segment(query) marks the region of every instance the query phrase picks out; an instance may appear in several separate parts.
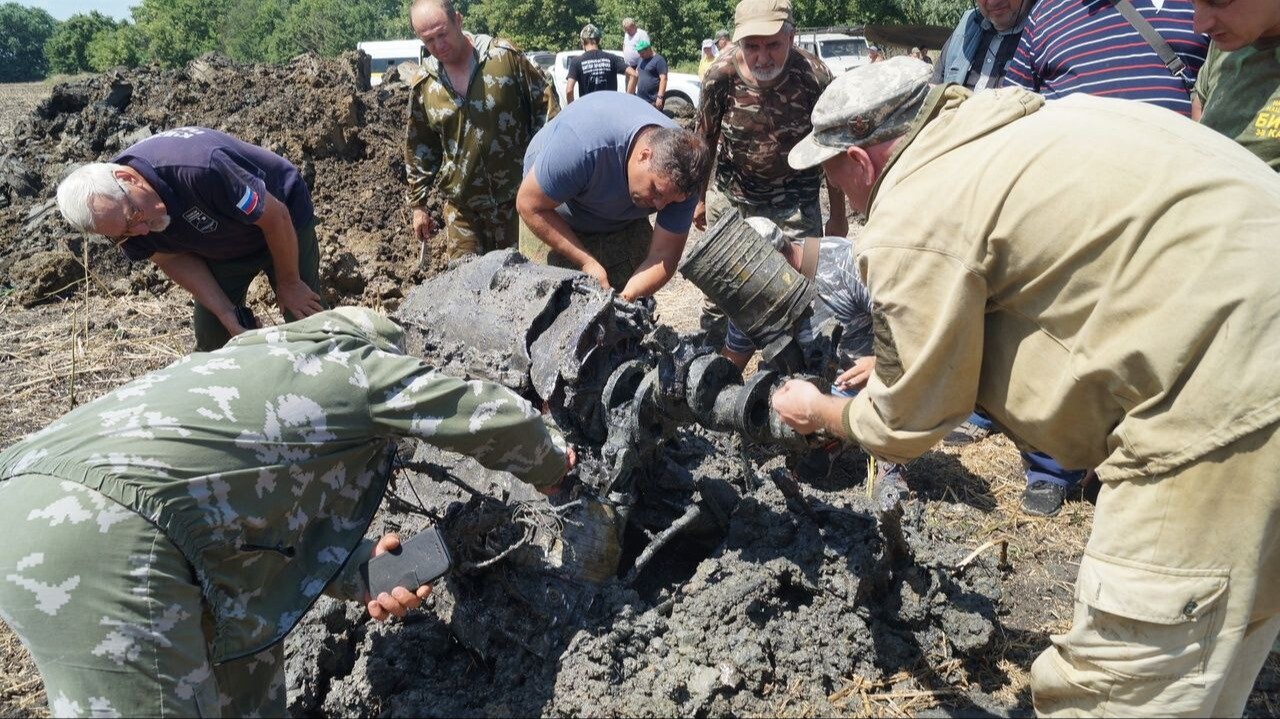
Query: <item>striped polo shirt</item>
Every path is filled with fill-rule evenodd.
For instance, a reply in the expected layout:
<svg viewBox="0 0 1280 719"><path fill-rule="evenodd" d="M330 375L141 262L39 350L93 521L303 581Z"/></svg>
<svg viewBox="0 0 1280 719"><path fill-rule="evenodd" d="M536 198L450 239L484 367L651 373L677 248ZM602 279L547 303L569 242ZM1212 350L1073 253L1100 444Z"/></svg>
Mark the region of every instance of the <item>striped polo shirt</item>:
<svg viewBox="0 0 1280 719"><path fill-rule="evenodd" d="M1170 73L1155 51L1108 0L1040 0L1031 12L1016 53L1006 71L1005 84L1023 87L1054 99L1078 92L1148 102L1190 116L1191 102L1187 86ZM1192 31L1193 7L1191 0L1131 0L1134 6L1162 36L1185 63L1188 79L1193 81L1203 63L1208 47L1208 37Z"/></svg>

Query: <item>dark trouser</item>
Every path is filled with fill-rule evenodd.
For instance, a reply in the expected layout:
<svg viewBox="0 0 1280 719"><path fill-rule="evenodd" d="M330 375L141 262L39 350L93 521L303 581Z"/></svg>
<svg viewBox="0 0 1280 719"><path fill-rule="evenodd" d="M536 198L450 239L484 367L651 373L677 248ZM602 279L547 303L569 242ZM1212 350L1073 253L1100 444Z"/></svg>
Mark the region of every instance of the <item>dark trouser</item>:
<svg viewBox="0 0 1280 719"><path fill-rule="evenodd" d="M1075 470L1067 470L1051 457L1041 452L1021 452L1022 456L1027 465L1026 478L1028 486L1036 482L1045 481L1061 486L1065 489L1069 489L1079 484L1085 475L1085 471ZM979 412L973 412L967 421L974 425L990 430L994 429L993 423Z"/></svg>
<svg viewBox="0 0 1280 719"><path fill-rule="evenodd" d="M513 200L496 207L477 209L446 203L443 212L448 259L452 260L475 254L483 254L495 250L516 247L519 231L519 219Z"/></svg>
<svg viewBox="0 0 1280 719"><path fill-rule="evenodd" d="M272 256L267 248L259 252L245 257L228 260L206 261L209 269L217 283L233 304L239 305L243 304L250 285L259 273L265 272L273 289L277 286ZM315 292L319 293L319 251L314 221L297 230L299 271L302 281ZM217 317L197 302L193 312L193 328L196 340L196 351L211 351L221 348L230 339L230 335ZM285 312L286 322L301 319Z"/></svg>
<svg viewBox="0 0 1280 719"><path fill-rule="evenodd" d="M647 219L636 219L618 231L607 233L576 233L577 238L585 250L605 268L610 286L620 293L631 277L647 258L652 240L653 227ZM519 251L535 263L573 269L580 268L542 242L525 223L521 221Z"/></svg>

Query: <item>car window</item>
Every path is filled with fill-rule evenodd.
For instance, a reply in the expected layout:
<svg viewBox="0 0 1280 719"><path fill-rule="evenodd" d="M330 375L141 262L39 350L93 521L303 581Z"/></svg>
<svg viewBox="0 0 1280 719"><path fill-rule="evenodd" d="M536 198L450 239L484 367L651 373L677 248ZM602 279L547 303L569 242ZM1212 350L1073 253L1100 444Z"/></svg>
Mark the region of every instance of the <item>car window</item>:
<svg viewBox="0 0 1280 719"><path fill-rule="evenodd" d="M821 57L858 57L866 55L866 44L864 40L851 38L821 41L822 50Z"/></svg>

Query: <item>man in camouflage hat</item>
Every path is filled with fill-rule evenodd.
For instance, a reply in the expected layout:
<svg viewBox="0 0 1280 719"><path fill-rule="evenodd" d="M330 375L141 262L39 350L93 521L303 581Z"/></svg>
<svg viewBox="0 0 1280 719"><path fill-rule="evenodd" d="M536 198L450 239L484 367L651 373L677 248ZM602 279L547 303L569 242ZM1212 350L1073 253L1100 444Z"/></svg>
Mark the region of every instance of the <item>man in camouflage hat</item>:
<svg viewBox="0 0 1280 719"><path fill-rule="evenodd" d="M797 171L786 164L786 153L812 129L810 113L832 76L820 59L794 45L794 28L789 0L741 0L735 9L734 45L718 55L703 79L697 129L715 154L714 188L704 188L695 212L695 224L702 229L733 208L746 217L766 217L795 236L845 236L848 231L844 197L829 185L831 213L824 229L819 197L822 174L816 167ZM703 327L713 342L724 337L724 317L709 304L704 306Z"/></svg>
<svg viewBox="0 0 1280 719"><path fill-rule="evenodd" d="M560 108L553 88L539 69L508 41L481 34L464 34L461 14L454 9L452 0L416 0L409 12L413 29L431 54L412 83L407 124L406 163L413 233L424 245L436 231L426 205L433 185L443 198L447 252L450 259L514 246L519 234L513 199L521 179L521 163L530 139Z"/></svg>
<svg viewBox="0 0 1280 719"><path fill-rule="evenodd" d="M565 81L565 90L566 104L574 102L575 94L582 96L599 91L618 91L618 75L630 76L635 73L620 56L602 51L599 47L601 32L594 24L588 24L580 31L580 38L584 53L573 57L569 61L567 77Z"/></svg>
<svg viewBox="0 0 1280 719"><path fill-rule="evenodd" d="M794 167L821 166L869 219L859 239L859 269L871 294L876 367L866 389L852 401L824 395L809 383L789 382L773 396L773 407L800 432L826 427L890 461L906 461L926 451L978 406L1023 447L1041 449L1071 468L1095 467L1103 486L1077 581L1074 623L1030 668L1035 711L1041 716L1239 716L1280 626L1280 480L1280 379L1272 359L1280 342L1280 306L1272 269L1280 260L1280 181L1265 163L1224 136L1149 104L1077 94L1051 103L1025 89L1009 88L977 94L953 85L929 87L929 67L908 57L853 69L833 83L814 109L814 130L789 156ZM1082 182L1081 158L1088 158L1088 179Z"/></svg>
<svg viewBox="0 0 1280 719"><path fill-rule="evenodd" d="M397 535L363 539L385 490L396 436L416 437L516 476L548 493L562 481L569 459L563 442L528 403L502 386L447 377L402 352L402 330L370 309L341 308L290 324L239 334L221 351L188 356L72 412L0 453L0 521L10 533L0 548L0 617L20 636L38 664L54 716L285 716L283 639L321 594L365 602L374 619L403 615L429 593L430 587L401 587L375 597L361 596L358 565L398 545Z"/></svg>

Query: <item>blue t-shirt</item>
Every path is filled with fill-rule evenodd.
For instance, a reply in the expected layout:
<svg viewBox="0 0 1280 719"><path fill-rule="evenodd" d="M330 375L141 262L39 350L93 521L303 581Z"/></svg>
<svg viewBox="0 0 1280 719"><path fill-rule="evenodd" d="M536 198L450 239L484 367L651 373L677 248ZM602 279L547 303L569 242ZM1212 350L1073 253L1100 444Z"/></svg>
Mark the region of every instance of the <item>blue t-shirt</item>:
<svg viewBox="0 0 1280 719"><path fill-rule="evenodd" d="M544 194L562 203L557 210L574 231L589 233L615 232L637 219L647 218L652 210L635 205L630 196L627 174L627 159L634 140L641 129L648 126L675 127L679 126L651 105L632 95L598 91L568 105L533 138L525 154L523 171L526 176L532 171ZM676 235L688 233L697 201L696 192L684 201L668 205L657 213L657 224Z"/></svg>
<svg viewBox="0 0 1280 719"><path fill-rule="evenodd" d="M638 76L636 92L637 96L651 103L655 101L659 90L661 76L668 74L668 67L664 57L656 53L647 59L642 57L636 66Z"/></svg>
<svg viewBox="0 0 1280 719"><path fill-rule="evenodd" d="M253 223L262 217L268 192L288 208L294 228L301 228L313 221L313 208L308 188L297 168L278 154L208 128L186 127L159 133L128 148L110 162L129 166L140 173L162 198L171 221L165 230L134 237L123 243L122 250L130 260L146 259L156 252L189 253L212 260L224 260L247 256L266 249L265 236Z"/></svg>

